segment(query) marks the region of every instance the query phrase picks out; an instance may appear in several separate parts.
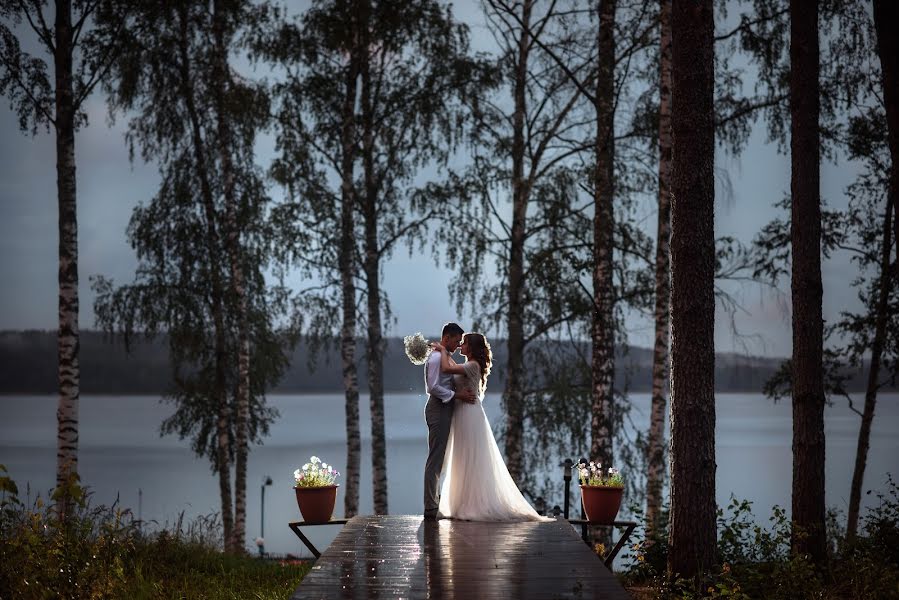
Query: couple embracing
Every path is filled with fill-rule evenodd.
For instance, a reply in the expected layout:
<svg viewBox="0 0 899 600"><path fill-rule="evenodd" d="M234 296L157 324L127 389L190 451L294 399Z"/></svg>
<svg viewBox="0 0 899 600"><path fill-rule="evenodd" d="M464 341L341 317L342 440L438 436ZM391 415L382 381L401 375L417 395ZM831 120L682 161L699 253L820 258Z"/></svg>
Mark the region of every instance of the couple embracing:
<svg viewBox="0 0 899 600"><path fill-rule="evenodd" d="M440 342L435 344L425 364L425 377L428 399L425 410L429 450L424 473L424 519L450 518L477 521L499 521L554 520L539 515L524 498L509 473L498 448L482 405L492 360L491 349L485 337L478 333L466 333L457 323L447 323L443 328ZM458 349L466 361L462 364L456 363L450 356ZM444 484L439 487L440 475L445 472Z"/></svg>

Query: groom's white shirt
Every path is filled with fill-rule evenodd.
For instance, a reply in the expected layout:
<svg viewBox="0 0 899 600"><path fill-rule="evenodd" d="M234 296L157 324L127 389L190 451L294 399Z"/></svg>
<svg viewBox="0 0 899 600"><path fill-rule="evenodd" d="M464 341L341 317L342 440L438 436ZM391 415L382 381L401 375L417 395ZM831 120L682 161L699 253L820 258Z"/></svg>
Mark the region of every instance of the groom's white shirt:
<svg viewBox="0 0 899 600"><path fill-rule="evenodd" d="M444 403L448 402L454 397L453 384L453 375L450 373L443 373L440 367L441 359L441 352L437 351L432 351L429 356L426 365L426 369L425 376L427 393L438 398Z"/></svg>

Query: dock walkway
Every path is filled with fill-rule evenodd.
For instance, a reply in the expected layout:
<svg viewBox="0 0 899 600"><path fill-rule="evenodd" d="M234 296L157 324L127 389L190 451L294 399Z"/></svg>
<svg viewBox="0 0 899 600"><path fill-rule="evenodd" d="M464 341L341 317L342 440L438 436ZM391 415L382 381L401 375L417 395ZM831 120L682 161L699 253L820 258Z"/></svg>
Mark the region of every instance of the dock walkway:
<svg viewBox="0 0 899 600"><path fill-rule="evenodd" d="M584 544L570 524L563 520L550 523L499 523L444 520L424 522L421 516L358 516L351 519L317 561L291 598L295 600L317 598L463 598L467 600L490 599L561 598L630 599L628 594L598 556Z"/></svg>

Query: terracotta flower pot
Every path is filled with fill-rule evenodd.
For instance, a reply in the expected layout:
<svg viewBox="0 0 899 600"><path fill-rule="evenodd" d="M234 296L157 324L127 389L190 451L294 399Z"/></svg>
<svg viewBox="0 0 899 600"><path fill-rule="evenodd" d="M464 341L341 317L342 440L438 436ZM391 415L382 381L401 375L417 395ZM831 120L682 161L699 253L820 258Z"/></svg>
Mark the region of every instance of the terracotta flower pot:
<svg viewBox="0 0 899 600"><path fill-rule="evenodd" d="M318 487L294 487L296 495L297 504L305 522L310 523L325 523L331 520L336 500L336 494L338 485Z"/></svg>
<svg viewBox="0 0 899 600"><path fill-rule="evenodd" d="M587 520L593 522L604 524L610 524L614 522L621 505L623 493L623 487L580 485L583 505Z"/></svg>

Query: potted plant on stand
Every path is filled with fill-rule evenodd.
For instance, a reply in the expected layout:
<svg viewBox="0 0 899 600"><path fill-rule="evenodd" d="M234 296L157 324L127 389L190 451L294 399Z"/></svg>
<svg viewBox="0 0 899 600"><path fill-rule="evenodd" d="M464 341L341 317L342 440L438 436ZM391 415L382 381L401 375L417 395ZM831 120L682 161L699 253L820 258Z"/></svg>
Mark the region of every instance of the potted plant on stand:
<svg viewBox="0 0 899 600"><path fill-rule="evenodd" d="M601 524L610 524L614 522L621 505L623 493L623 481L619 470L611 467L604 472L601 464L591 461L590 463L580 462L576 465L578 472L584 511L588 521Z"/></svg>
<svg viewBox="0 0 899 600"><path fill-rule="evenodd" d="M337 485L335 481L339 474L332 466L322 462L317 456L312 456L308 462L294 472L296 500L302 516L305 522L310 524L325 523L331 520L336 500Z"/></svg>

